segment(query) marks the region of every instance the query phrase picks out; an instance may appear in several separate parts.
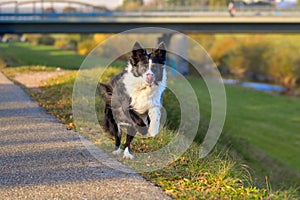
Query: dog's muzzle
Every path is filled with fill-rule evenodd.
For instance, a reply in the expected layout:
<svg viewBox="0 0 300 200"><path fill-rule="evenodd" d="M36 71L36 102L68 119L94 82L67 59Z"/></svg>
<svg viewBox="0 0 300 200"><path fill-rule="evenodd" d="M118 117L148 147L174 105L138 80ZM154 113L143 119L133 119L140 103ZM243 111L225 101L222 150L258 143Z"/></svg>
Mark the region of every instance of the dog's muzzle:
<svg viewBox="0 0 300 200"><path fill-rule="evenodd" d="M152 74L147 74L146 77L146 81L149 85L150 84L154 81L154 75Z"/></svg>

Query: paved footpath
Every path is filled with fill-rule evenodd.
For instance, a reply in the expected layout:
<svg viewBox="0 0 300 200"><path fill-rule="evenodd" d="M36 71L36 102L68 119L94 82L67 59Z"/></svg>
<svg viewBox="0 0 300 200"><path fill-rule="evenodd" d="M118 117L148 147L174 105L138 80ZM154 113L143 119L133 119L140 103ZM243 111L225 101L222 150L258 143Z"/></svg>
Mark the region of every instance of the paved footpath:
<svg viewBox="0 0 300 200"><path fill-rule="evenodd" d="M109 161L111 165L122 166L114 159L109 157L102 151L73 131L68 131L65 126L60 123L53 117L45 113L45 111L29 98L26 93L0 73L0 199L93 199L171 199L158 188L135 173L127 173L112 169L103 164ZM93 149L93 154L97 155L98 159L91 155L87 148Z"/></svg>

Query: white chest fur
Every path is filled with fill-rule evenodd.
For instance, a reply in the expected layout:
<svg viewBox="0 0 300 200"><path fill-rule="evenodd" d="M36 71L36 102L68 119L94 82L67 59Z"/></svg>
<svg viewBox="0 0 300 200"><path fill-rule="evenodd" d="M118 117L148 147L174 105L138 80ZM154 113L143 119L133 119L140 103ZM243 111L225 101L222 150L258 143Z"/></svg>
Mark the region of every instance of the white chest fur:
<svg viewBox="0 0 300 200"><path fill-rule="evenodd" d="M131 105L135 110L137 112L141 114L143 114L153 107L161 107L161 98L162 94L165 89L166 85L166 74L165 69L164 69L162 81L158 83L158 85L152 84L154 85L149 86L146 84L144 80L140 77L134 77L134 75L130 72L124 75L124 82L126 90L128 94L131 98Z"/></svg>

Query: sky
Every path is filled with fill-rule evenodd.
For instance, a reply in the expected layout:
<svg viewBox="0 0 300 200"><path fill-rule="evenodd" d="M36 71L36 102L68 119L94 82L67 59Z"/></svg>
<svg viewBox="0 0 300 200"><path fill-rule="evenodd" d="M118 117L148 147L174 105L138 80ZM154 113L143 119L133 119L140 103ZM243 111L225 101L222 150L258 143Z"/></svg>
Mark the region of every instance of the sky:
<svg viewBox="0 0 300 200"><path fill-rule="evenodd" d="M108 8L116 8L117 6L122 4L123 0L81 0L79 1L87 2L93 4L104 5Z"/></svg>
<svg viewBox="0 0 300 200"><path fill-rule="evenodd" d="M99 5L97 6L103 5L110 9L113 9L117 7L122 4L123 0L73 0L75 1L87 3L94 5ZM19 2L29 1L30 0L15 0ZM11 9L15 6L13 4L9 4L11 5L8 5ZM144 0L145 4L153 0ZM7 2L7 0L0 0L0 4L2 2ZM49 4L45 3L43 4L47 7L48 4L51 5ZM27 5L27 7L32 7L32 5ZM55 1L59 2L61 1L57 0ZM35 0L38 1L43 1L41 0ZM24 8L24 6L21 7Z"/></svg>
<svg viewBox="0 0 300 200"><path fill-rule="evenodd" d="M123 0L74 0L77 1L87 3L89 3L95 5L104 5L108 8L112 8L111 9L118 7L117 6L122 4ZM27 1L29 0L18 0L16 1L21 2ZM7 2L7 0L0 0L0 4L2 2ZM58 2L60 1L58 0L57 0Z"/></svg>
<svg viewBox="0 0 300 200"><path fill-rule="evenodd" d="M117 7L117 6L122 4L123 0L87 0L83 2L102 2L98 4L107 5L105 6L109 8L113 8ZM144 0L145 3L152 1L150 0ZM111 6L113 7L110 7Z"/></svg>

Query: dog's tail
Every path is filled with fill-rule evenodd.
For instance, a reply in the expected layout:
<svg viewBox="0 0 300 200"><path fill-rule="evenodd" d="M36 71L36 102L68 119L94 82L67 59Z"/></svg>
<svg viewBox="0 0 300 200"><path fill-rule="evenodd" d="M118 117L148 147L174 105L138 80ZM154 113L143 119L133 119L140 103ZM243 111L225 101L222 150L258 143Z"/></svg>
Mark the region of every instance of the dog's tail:
<svg viewBox="0 0 300 200"><path fill-rule="evenodd" d="M118 128L117 129L117 125L113 117L113 115L111 107L111 102L113 91L113 87L109 84L99 83L98 86L98 88L102 89L100 91L101 96L105 103L104 118L104 119L101 123L101 125L104 131L108 132L114 136L117 132Z"/></svg>

